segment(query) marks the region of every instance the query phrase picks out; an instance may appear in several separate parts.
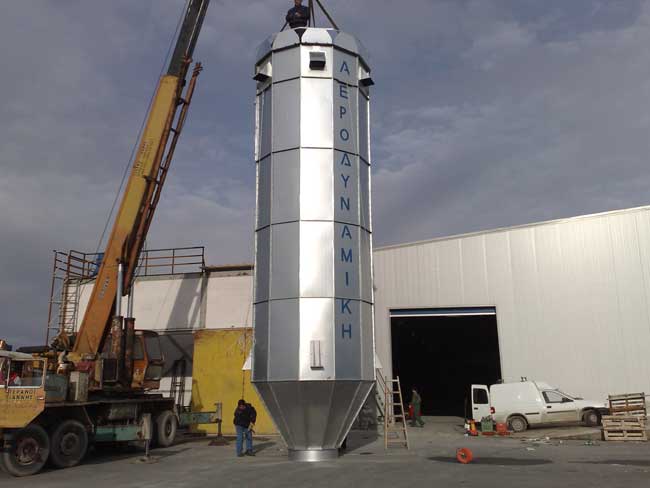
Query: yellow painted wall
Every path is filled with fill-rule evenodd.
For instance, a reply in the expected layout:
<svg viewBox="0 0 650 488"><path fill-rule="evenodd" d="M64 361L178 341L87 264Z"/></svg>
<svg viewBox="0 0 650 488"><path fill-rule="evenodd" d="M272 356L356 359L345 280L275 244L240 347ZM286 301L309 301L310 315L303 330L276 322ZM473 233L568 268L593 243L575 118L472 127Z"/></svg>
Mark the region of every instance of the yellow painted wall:
<svg viewBox="0 0 650 488"><path fill-rule="evenodd" d="M238 400L242 397L254 406L257 412L257 421L255 429L256 434L276 434L277 430L250 381L250 371L241 371L252 345L253 336L252 328L204 330L195 333L193 361L192 411L214 411L215 403L219 402L223 403L223 414L222 433L226 435L234 434L233 416ZM204 424L195 427L194 432L217 433L216 425Z"/></svg>

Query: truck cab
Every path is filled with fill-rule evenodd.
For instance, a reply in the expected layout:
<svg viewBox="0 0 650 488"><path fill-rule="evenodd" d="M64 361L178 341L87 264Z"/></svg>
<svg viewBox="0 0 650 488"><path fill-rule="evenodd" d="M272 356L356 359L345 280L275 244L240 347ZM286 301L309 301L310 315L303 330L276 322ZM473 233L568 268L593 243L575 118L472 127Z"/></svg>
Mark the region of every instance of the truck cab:
<svg viewBox="0 0 650 488"><path fill-rule="evenodd" d="M45 360L35 358L28 354L4 351L0 351L0 426L5 428L22 427L27 424L43 411L45 403L45 383L46 367Z"/></svg>
<svg viewBox="0 0 650 488"><path fill-rule="evenodd" d="M534 381L523 381L521 382L496 384L489 387L485 385L471 385L472 413L475 419L480 419L486 416L491 416L495 422L508 424L509 428L516 432L521 432L533 426L573 422L582 422L590 426L599 425L601 416L607 413L607 408L603 401L585 400L579 397L567 394L544 382Z"/></svg>

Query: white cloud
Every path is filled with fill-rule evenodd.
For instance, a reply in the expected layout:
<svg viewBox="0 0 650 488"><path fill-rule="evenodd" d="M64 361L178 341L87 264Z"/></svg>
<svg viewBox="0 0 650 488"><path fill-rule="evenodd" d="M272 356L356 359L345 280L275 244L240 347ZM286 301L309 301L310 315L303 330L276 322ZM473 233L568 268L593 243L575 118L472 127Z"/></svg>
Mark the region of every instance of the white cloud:
<svg viewBox="0 0 650 488"><path fill-rule="evenodd" d="M619 2L551 2L424 0L397 2L386 0L331 0L327 6L343 28L359 35L371 52L376 86L373 101L375 243L392 243L646 203L649 116L645 106L650 94L650 65L647 54L650 2ZM51 248L94 250L184 2L179 0L101 1L80 2L13 2L0 16L0 60L5 68L0 86L6 96L0 107L0 234L2 238L0 300L4 320L0 335L21 342L41 338L46 317ZM206 64L150 237L150 248L205 244L212 264L251 260L254 201L254 165L252 161L252 62L256 45L281 26L290 2L213 0L195 56Z"/></svg>

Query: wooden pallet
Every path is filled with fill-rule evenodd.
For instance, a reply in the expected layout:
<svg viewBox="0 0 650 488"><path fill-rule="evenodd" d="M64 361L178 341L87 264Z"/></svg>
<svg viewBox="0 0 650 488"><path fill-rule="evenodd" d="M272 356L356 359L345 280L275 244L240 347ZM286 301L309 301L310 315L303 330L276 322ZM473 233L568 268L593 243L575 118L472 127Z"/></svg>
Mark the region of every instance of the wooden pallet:
<svg viewBox="0 0 650 488"><path fill-rule="evenodd" d="M609 407L610 415L615 416L636 416L645 418L647 414L645 393L631 393L633 394L611 395L609 397Z"/></svg>
<svg viewBox="0 0 650 488"><path fill-rule="evenodd" d="M644 418L633 416L619 416L611 415L602 417L602 428L604 441L647 441L646 423Z"/></svg>

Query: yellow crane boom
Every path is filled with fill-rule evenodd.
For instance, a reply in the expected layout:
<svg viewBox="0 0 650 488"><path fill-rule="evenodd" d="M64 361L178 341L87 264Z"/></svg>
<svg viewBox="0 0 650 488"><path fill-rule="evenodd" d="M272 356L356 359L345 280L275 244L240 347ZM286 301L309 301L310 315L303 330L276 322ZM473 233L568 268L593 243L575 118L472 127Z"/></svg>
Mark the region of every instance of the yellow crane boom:
<svg viewBox="0 0 650 488"><path fill-rule="evenodd" d="M195 69L184 99L182 95L191 58L208 5L210 0L190 0L188 5L168 71L160 78L125 189L86 310L69 358L73 362L94 358L101 349L114 315L120 315L117 300L129 292L137 266L138 257L144 243L168 169L176 142L184 121L200 68L199 64ZM183 106L175 128L173 128L179 106ZM169 136L173 131L174 135L168 149Z"/></svg>

